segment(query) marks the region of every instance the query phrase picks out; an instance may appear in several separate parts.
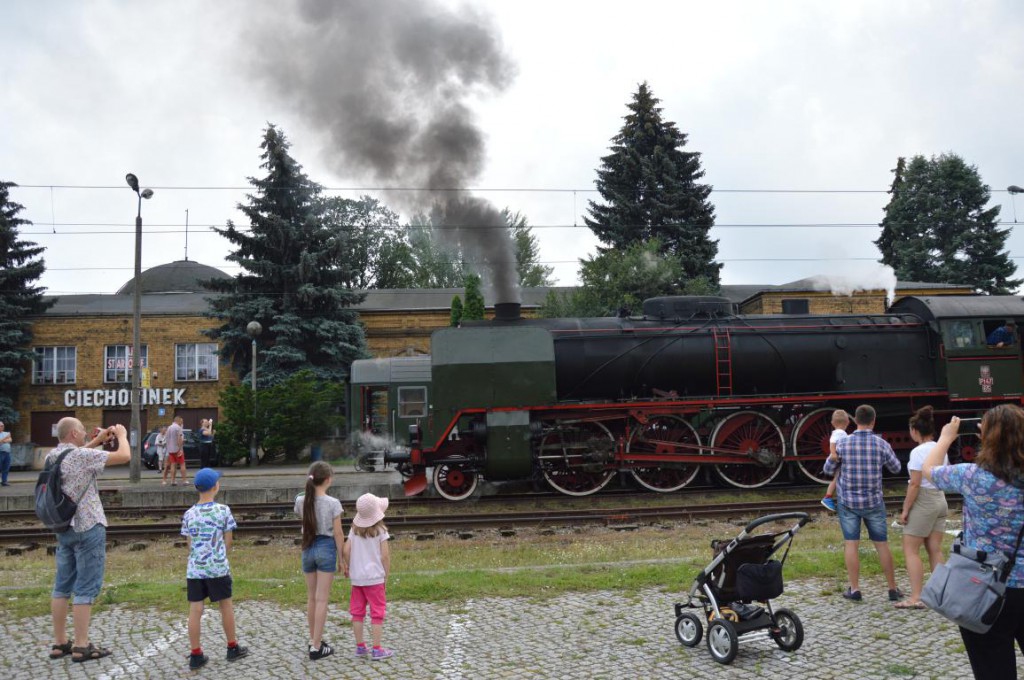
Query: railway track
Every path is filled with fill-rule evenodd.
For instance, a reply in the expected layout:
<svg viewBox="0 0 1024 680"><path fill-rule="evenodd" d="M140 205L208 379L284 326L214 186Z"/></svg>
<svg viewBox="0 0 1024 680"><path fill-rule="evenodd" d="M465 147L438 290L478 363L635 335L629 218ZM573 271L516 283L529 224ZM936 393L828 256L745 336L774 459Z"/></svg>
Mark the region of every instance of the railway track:
<svg viewBox="0 0 1024 680"><path fill-rule="evenodd" d="M406 531L453 530L474 528L560 526L583 524L626 525L664 521L691 521L699 519L744 518L773 513L798 511L813 512L822 511L818 500L773 500L767 501L657 506L626 506L607 508L578 508L554 510L529 510L518 512L480 513L449 513L433 515L389 515L387 523L392 531L399 534ZM111 539L150 538L175 538L180 530L180 522L139 524L114 524L108 527L107 536ZM242 520L238 522L237 534L298 534L301 528L296 518ZM53 541L53 533L36 526L30 527L0 528L0 543ZM901 508L902 498L890 497L885 500L889 511ZM949 501L955 506L957 498Z"/></svg>

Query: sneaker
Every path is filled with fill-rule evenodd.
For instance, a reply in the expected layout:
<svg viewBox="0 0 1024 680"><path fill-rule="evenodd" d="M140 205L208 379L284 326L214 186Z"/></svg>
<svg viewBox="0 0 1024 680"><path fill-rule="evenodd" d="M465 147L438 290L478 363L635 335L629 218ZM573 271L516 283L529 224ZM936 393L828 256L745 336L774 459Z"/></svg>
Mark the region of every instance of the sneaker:
<svg viewBox="0 0 1024 680"><path fill-rule="evenodd" d="M313 661L332 655L334 652L333 648L322 640L319 650L311 646L309 648L309 659Z"/></svg>
<svg viewBox="0 0 1024 680"><path fill-rule="evenodd" d="M858 590L855 591L847 587L847 590L842 593L842 596L847 599L853 601L862 601L862 593Z"/></svg>
<svg viewBox="0 0 1024 680"><path fill-rule="evenodd" d="M249 648L238 645L234 647L228 647L226 655L226 661L232 662L245 657L249 654Z"/></svg>
<svg viewBox="0 0 1024 680"><path fill-rule="evenodd" d="M827 509L832 512L837 512L837 508L835 499L831 497L825 497L820 500L821 505Z"/></svg>
<svg viewBox="0 0 1024 680"><path fill-rule="evenodd" d="M373 661L377 661L389 659L394 655L394 651L390 649L386 648L374 648L372 651L371 657Z"/></svg>
<svg viewBox="0 0 1024 680"><path fill-rule="evenodd" d="M896 588L897 589L890 589L888 592L888 597L890 601L895 602L902 600L904 597L904 595L900 589Z"/></svg>
<svg viewBox="0 0 1024 680"><path fill-rule="evenodd" d="M195 655L190 653L189 658L189 666L190 670L196 670L204 666L208 661L208 657L204 654Z"/></svg>
<svg viewBox="0 0 1024 680"><path fill-rule="evenodd" d="M368 656L368 648L364 645L357 645L355 653L355 658L364 658Z"/></svg>

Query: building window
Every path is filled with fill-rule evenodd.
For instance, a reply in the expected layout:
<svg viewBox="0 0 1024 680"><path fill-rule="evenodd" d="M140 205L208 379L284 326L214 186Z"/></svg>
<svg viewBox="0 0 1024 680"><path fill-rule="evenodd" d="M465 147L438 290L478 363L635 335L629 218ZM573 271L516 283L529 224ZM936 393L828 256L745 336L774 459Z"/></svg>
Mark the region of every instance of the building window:
<svg viewBox="0 0 1024 680"><path fill-rule="evenodd" d="M399 416L408 418L417 417L422 417L426 415L427 397L427 391L425 387L399 387L398 392L398 406Z"/></svg>
<svg viewBox="0 0 1024 680"><path fill-rule="evenodd" d="M782 313L785 314L798 315L809 314L809 300L805 298L796 298L792 299L782 299Z"/></svg>
<svg viewBox="0 0 1024 680"><path fill-rule="evenodd" d="M176 344L175 373L175 381L204 381L209 380L214 381L218 379L218 362L217 345L213 343Z"/></svg>
<svg viewBox="0 0 1024 680"><path fill-rule="evenodd" d="M70 384L76 382L76 347L35 347L35 356L33 364L33 384Z"/></svg>
<svg viewBox="0 0 1024 680"><path fill-rule="evenodd" d="M132 354L132 345L109 345L105 347L104 382L109 383L124 383L131 382ZM141 345L140 350L141 355L140 360L143 368L148 367L148 345Z"/></svg>

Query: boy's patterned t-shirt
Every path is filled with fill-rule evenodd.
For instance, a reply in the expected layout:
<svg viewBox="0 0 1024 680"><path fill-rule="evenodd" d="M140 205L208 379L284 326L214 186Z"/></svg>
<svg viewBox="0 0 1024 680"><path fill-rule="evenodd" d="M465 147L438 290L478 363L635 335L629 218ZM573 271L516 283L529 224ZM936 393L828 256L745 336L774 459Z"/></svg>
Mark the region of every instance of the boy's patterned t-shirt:
<svg viewBox="0 0 1024 680"><path fill-rule="evenodd" d="M224 537L224 532L236 530L237 525L228 506L214 502L193 505L184 515L181 530L181 535L190 537L191 543L186 579L200 579L217 578L229 575L230 571Z"/></svg>

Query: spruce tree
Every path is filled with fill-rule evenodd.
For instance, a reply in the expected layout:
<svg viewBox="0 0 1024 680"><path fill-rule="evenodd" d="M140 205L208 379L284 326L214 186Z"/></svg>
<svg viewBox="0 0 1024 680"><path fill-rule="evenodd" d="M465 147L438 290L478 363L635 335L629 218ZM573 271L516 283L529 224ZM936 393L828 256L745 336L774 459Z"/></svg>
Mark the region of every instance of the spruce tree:
<svg viewBox="0 0 1024 680"><path fill-rule="evenodd" d="M989 294L1006 294L1015 290L1022 281L1012 278L1017 268L1004 249L1010 230L998 227L1000 207L987 208L990 198L989 187L983 183L977 169L955 154L944 154L928 159L920 155L913 157L909 163L898 162L888 204L881 224L882 232L875 242L882 254L881 262L894 268L898 280L966 284Z"/></svg>
<svg viewBox="0 0 1024 680"><path fill-rule="evenodd" d="M450 327L456 327L460 326L464 314L462 299L457 295L453 297L451 305L450 322Z"/></svg>
<svg viewBox="0 0 1024 680"><path fill-rule="evenodd" d="M24 206L10 200L9 189L18 185L10 182L0 182L0 420L9 426L20 419L14 407L21 384L33 355L31 348L32 334L31 317L43 314L56 300L43 301L43 288L33 285L45 271L44 259L37 257L45 250L35 244L19 239L19 228L31 222L17 216Z"/></svg>
<svg viewBox="0 0 1024 680"><path fill-rule="evenodd" d="M299 370L310 369L319 380L343 381L353 360L367 356L364 332L353 306L365 297L345 285L354 278L353 265L347 253L348 242L324 219L321 187L306 176L301 167L288 153L289 145L284 134L271 124L265 131L261 149L266 177L249 179L255 190L239 208L249 220L250 227L239 229L230 221L217 231L236 247L227 259L240 265L242 272L234 278L207 282L208 288L223 295L211 299L211 316L224 324L206 333L221 344L220 351L243 376L251 364L251 340L246 333L246 325L255 319L264 327L258 339L259 355L258 381L263 385L277 385Z"/></svg>
<svg viewBox="0 0 1024 680"><path fill-rule="evenodd" d="M481 320L485 318L485 302L481 290L481 276L471 273L466 275L464 280L465 292L465 300L462 317L463 320Z"/></svg>
<svg viewBox="0 0 1024 680"><path fill-rule="evenodd" d="M718 251L717 241L710 238L709 233L714 223L714 206L708 201L712 186L698 182L704 176L699 153L684 151L688 136L679 131L675 123L663 119L658 102L645 81L640 85L628 107L630 111L621 130L612 140L611 153L603 157L596 184L604 203L589 201L589 215L584 221L608 249L622 250L635 243L658 239L661 253L681 257L685 279L703 278L717 288L721 265L714 261Z"/></svg>

